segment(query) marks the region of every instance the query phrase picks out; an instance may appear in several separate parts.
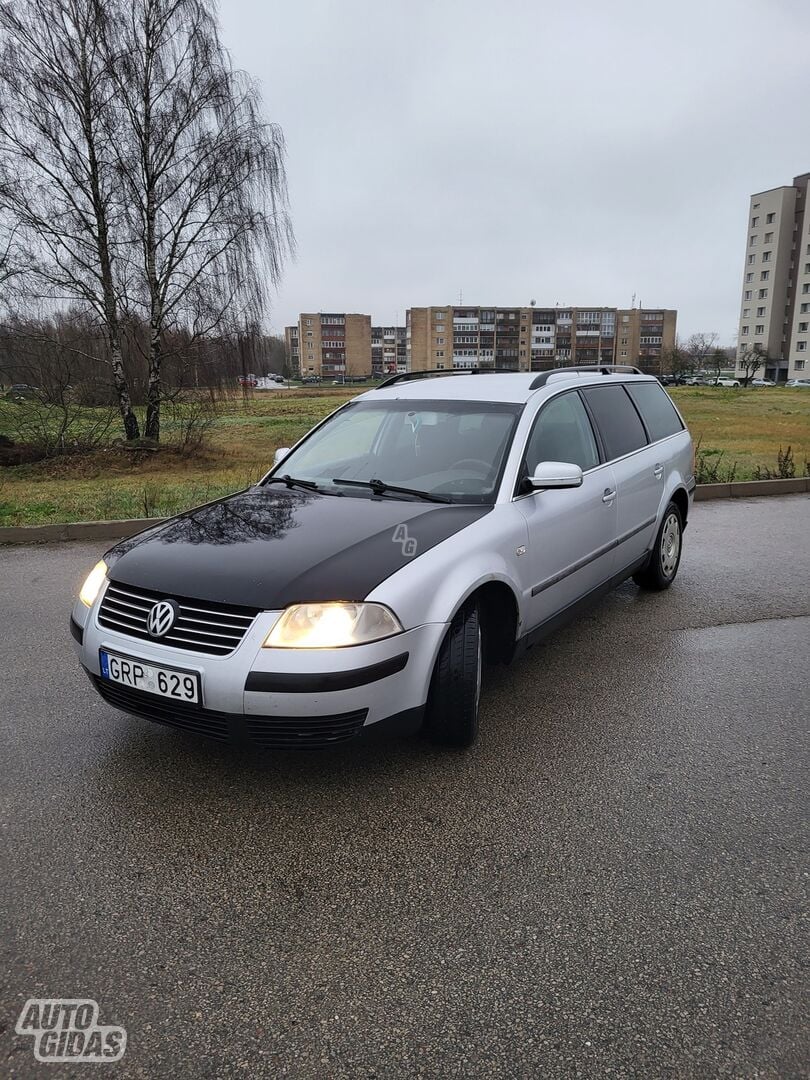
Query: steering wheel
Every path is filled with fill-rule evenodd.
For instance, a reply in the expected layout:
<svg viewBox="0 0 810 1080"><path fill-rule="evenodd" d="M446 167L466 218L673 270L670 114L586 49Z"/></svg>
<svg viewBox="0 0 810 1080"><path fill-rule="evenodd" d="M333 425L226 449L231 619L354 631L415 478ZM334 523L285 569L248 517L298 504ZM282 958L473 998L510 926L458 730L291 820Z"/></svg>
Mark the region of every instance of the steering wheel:
<svg viewBox="0 0 810 1080"><path fill-rule="evenodd" d="M480 466L487 474L492 470L492 463L483 461L482 459L468 458L454 463L452 468L460 468L466 465Z"/></svg>

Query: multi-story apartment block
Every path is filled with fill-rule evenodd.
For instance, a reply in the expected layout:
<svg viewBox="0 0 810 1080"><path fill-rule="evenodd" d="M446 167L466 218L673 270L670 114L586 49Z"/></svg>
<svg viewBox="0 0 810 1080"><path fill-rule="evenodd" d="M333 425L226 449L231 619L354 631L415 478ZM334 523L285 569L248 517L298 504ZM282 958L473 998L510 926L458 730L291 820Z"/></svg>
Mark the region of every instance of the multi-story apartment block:
<svg viewBox="0 0 810 1080"><path fill-rule="evenodd" d="M806 376L810 357L810 212L807 207L810 196L810 172L794 177L792 185L771 189L751 196L746 233L746 250L737 352L738 371L743 371L742 357L756 345L768 356L764 368L758 375L777 381Z"/></svg>
<svg viewBox="0 0 810 1080"><path fill-rule="evenodd" d="M495 308L460 306L446 307L410 308L406 317L407 370L446 369L472 367L494 367L518 371L538 370L576 364L623 363L639 365L648 370L660 373L666 352L675 344L676 311L668 309L642 309L539 307Z"/></svg>
<svg viewBox="0 0 810 1080"><path fill-rule="evenodd" d="M371 319L369 315L346 313L303 313L299 316L298 325L285 328L288 362L304 377L334 378L342 376L367 377L371 372Z"/></svg>
<svg viewBox="0 0 810 1080"><path fill-rule="evenodd" d="M402 326L372 326L371 331L371 374L375 377L380 377L405 372L407 368L406 341L406 328Z"/></svg>
<svg viewBox="0 0 810 1080"><path fill-rule="evenodd" d="M299 327L297 325L285 327L285 341L287 365L290 373L300 373L300 357L299 348L300 344L299 335Z"/></svg>

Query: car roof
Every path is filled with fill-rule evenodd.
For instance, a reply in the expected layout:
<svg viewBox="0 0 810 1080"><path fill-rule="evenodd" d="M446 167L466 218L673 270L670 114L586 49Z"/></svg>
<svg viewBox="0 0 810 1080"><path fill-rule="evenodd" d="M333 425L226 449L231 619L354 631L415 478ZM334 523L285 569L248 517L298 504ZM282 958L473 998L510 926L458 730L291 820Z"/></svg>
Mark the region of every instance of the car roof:
<svg viewBox="0 0 810 1080"><path fill-rule="evenodd" d="M524 403L535 395L549 396L562 387L631 382L658 382L654 375L620 373L602 374L597 371L548 371L548 380L540 387L532 388L541 372L492 373L486 372L469 372L410 379L369 390L356 400L460 400L517 403Z"/></svg>

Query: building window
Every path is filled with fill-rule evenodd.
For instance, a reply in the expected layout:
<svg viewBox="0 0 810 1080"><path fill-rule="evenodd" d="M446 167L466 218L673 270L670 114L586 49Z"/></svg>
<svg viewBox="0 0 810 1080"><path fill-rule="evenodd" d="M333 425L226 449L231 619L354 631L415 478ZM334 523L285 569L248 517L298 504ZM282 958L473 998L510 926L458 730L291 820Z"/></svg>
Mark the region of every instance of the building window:
<svg viewBox="0 0 810 1080"><path fill-rule="evenodd" d="M807 341L801 341L797 343L797 351L802 352L807 351Z"/></svg>
<svg viewBox="0 0 810 1080"><path fill-rule="evenodd" d="M435 316L436 321L443 321L445 318L445 313L443 312L437 312L436 311Z"/></svg>
<svg viewBox="0 0 810 1080"><path fill-rule="evenodd" d="M749 326L746 325L741 327L741 335L746 337L749 333Z"/></svg>
<svg viewBox="0 0 810 1080"><path fill-rule="evenodd" d="M804 273L806 274L810 274L810 262L809 262L805 264Z"/></svg>
<svg viewBox="0 0 810 1080"><path fill-rule="evenodd" d="M756 261L756 256L753 254L749 254L747 259L748 265L754 265Z"/></svg>
<svg viewBox="0 0 810 1080"><path fill-rule="evenodd" d="M757 203L753 203L753 209L757 209L760 207L760 203L758 201Z"/></svg>
<svg viewBox="0 0 810 1080"><path fill-rule="evenodd" d="M805 359L796 360L795 365L796 370L804 370L805 366Z"/></svg>
<svg viewBox="0 0 810 1080"><path fill-rule="evenodd" d="M747 283L749 283L753 282L754 277L754 273L752 272L748 272L745 279Z"/></svg>
<svg viewBox="0 0 810 1080"><path fill-rule="evenodd" d="M769 278L769 270L765 270L760 273L760 280L763 281L767 281Z"/></svg>
<svg viewBox="0 0 810 1080"><path fill-rule="evenodd" d="M755 234L750 236L749 242L749 246L755 246L757 242L757 235Z"/></svg>
<svg viewBox="0 0 810 1080"><path fill-rule="evenodd" d="M766 306L762 306L757 308L757 312L756 313L758 317L764 317L766 312Z"/></svg>
<svg viewBox="0 0 810 1080"><path fill-rule="evenodd" d="M444 337L437 337L436 340L436 345L444 345L445 341Z"/></svg>
<svg viewBox="0 0 810 1080"><path fill-rule="evenodd" d="M802 287L802 293L806 295L810 293L810 283L805 283Z"/></svg>
<svg viewBox="0 0 810 1080"><path fill-rule="evenodd" d="M626 357L628 355L627 350L622 350L621 349L620 354L622 357Z"/></svg>
<svg viewBox="0 0 810 1080"><path fill-rule="evenodd" d="M800 313L806 313L810 312L810 303L802 303L800 306Z"/></svg>
<svg viewBox="0 0 810 1080"><path fill-rule="evenodd" d="M437 350L435 354L438 357L444 357L445 353L444 354L444 350Z"/></svg>
<svg viewBox="0 0 810 1080"><path fill-rule="evenodd" d="M765 263L770 262L771 258L771 251L766 251L762 253L762 262Z"/></svg>
<svg viewBox="0 0 810 1080"><path fill-rule="evenodd" d="M757 324L755 327L755 334L759 335L764 334L765 330L764 324Z"/></svg>
<svg viewBox="0 0 810 1080"><path fill-rule="evenodd" d="M751 227L755 228L756 227L758 226L759 222L759 218L758 216L754 216L751 220Z"/></svg>
<svg viewBox="0 0 810 1080"><path fill-rule="evenodd" d="M306 319L306 321L305 321L307 326L312 326L312 320L310 319Z"/></svg>
<svg viewBox="0 0 810 1080"><path fill-rule="evenodd" d="M808 332L808 322L804 322L800 322L798 328L798 332Z"/></svg>
<svg viewBox="0 0 810 1080"><path fill-rule="evenodd" d="M774 223L776 214L772 212L766 215L766 224L770 224Z"/></svg>
<svg viewBox="0 0 810 1080"><path fill-rule="evenodd" d="M746 290L744 293L744 299L749 302L752 298L752 290Z"/></svg>
<svg viewBox="0 0 810 1080"><path fill-rule="evenodd" d="M745 318L749 317L750 313L750 308L744 308L742 312L742 317Z"/></svg>
<svg viewBox="0 0 810 1080"><path fill-rule="evenodd" d="M773 243L774 232L766 232L764 238L764 243Z"/></svg>
<svg viewBox="0 0 810 1080"><path fill-rule="evenodd" d="M758 299L767 299L768 293L768 288L758 289Z"/></svg>

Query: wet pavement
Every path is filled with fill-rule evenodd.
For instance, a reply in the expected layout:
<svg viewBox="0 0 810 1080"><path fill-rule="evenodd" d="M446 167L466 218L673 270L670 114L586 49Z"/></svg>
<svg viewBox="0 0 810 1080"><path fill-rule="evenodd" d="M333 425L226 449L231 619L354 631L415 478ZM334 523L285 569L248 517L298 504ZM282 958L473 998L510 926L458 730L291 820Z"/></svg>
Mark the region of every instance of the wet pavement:
<svg viewBox="0 0 810 1080"><path fill-rule="evenodd" d="M86 1075L87 1069L36 1065L29 1040L13 1034L16 1017L28 996L96 998L103 1022L126 1026L129 1046L114 1075L132 1077L794 1077L807 1076L806 952L808 717L810 701L810 497L700 503L687 530L682 571L669 594L643 594L628 584L510 670L495 673L484 693L480 742L466 754L442 752L416 740L315 755L250 757L117 713L95 696L75 661L66 623L71 593L101 553L98 543L0 550L0 692L3 933L0 1069L7 1077Z"/></svg>

